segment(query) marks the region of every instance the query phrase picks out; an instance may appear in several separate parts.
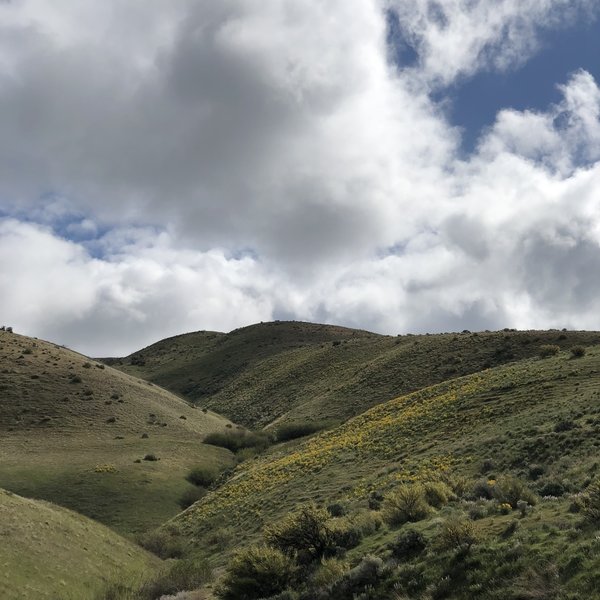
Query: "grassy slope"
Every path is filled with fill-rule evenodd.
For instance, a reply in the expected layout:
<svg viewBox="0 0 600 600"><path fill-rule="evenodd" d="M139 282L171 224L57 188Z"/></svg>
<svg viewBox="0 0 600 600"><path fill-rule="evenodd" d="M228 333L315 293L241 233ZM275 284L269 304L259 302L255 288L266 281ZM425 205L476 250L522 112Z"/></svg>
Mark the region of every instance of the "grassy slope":
<svg viewBox="0 0 600 600"><path fill-rule="evenodd" d="M344 499L365 507L370 490L385 490L400 481L428 480L447 472L478 476L483 458L493 458L497 474L512 472L525 477L531 464L542 464L546 472L540 483L549 478L569 481L580 487L587 478L598 473L598 436L600 432L600 348L595 347L583 358L571 360L566 352L549 359L529 359L430 387L376 406L339 427L299 443L277 448L257 460L242 464L229 481L170 522L166 527L213 554L215 560L224 560L211 545L219 536L214 533L226 523L235 533L232 538L236 542L255 538L261 527L302 502L312 499L322 502ZM561 421L573 421L574 427L564 431L554 431Z"/></svg>
<svg viewBox="0 0 600 600"><path fill-rule="evenodd" d="M122 538L104 526L66 509L41 501L26 499L0 489L0 531L2 542L0 546L0 596L5 600L53 600L57 598L83 600L95 598L107 582L142 578L156 569L160 561L140 548Z"/></svg>
<svg viewBox="0 0 600 600"><path fill-rule="evenodd" d="M125 371L148 379L246 425L263 426L283 421L320 420L345 420L380 402L456 377L477 372L484 368L535 356L540 345L550 343L566 348L576 345L600 343L600 334L596 332L495 332L475 334L448 334L392 337L325 325L289 322L274 322L243 328L227 334L204 332L182 335L159 342L124 359L111 359L114 364Z"/></svg>
<svg viewBox="0 0 600 600"><path fill-rule="evenodd" d="M232 459L228 451L201 444L202 438L208 432L224 430L228 421L212 413L205 414L163 389L92 361L83 356L52 344L0 331L0 486L20 494L55 502L98 520L122 532L139 532L155 526L179 511L177 499L190 486L183 478L191 465L202 464L228 466ZM133 462L153 453L162 460ZM73 383L73 377L81 378L80 382Z"/></svg>

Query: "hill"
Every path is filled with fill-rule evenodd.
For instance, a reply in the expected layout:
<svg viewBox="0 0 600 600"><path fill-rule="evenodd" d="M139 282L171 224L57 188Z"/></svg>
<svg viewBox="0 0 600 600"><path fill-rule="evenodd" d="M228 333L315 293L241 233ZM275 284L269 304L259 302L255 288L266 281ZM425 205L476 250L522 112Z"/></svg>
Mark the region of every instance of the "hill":
<svg viewBox="0 0 600 600"><path fill-rule="evenodd" d="M168 523L162 532L188 541L201 553L208 553L216 563L227 563L232 546L259 540L261 529L309 500L324 506L335 503L349 507L354 513L367 511L373 521L377 503L401 484L413 485L444 481L453 486L459 499L437 510L417 527L429 538L436 541L447 517L477 522L478 538L476 561L471 554L440 547L405 568L402 564L384 573L399 585L368 598L389 598L392 588L402 597L419 598L427 586L449 585L448 589L433 596L441 598L597 598L599 563L594 548L598 525L586 526L578 512L598 473L598 437L600 433L600 348L594 347L578 359L565 352L547 359L533 358L441 383L378 405L338 427L304 441L276 448L256 460L242 463L227 482ZM365 552L390 557L390 544L398 534L394 526L378 526L347 555L356 561ZM523 493L516 498L525 498L521 520L515 519L514 507L494 495L493 486L506 490L512 485L510 477L518 477L518 486L548 498L532 508L533 499ZM544 580L552 588L548 594L538 596L507 593L515 586ZM560 589L573 594L559 595Z"/></svg>
<svg viewBox="0 0 600 600"><path fill-rule="evenodd" d="M68 510L46 502L26 499L0 489L0 533L2 540L0 547L0 594L4 600L56 600L78 600L97 599L107 584L114 582L141 579L157 569L161 561L100 524Z"/></svg>
<svg viewBox="0 0 600 600"><path fill-rule="evenodd" d="M201 465L222 469L232 464L231 454L225 450L202 444L204 435L231 427L229 422L217 415L199 410L157 386L137 379L64 348L50 343L7 332L0 332L0 486L23 495L55 502L98 520L124 533L140 532L155 526L179 511L178 501L181 495L194 488L183 478L191 467Z"/></svg>
<svg viewBox="0 0 600 600"><path fill-rule="evenodd" d="M224 334L204 332L186 334L164 340L122 359L106 359L109 363L130 374L153 381L203 407L209 408L246 426L261 427L277 425L283 422L324 421L341 422L381 402L454 378L477 372L483 369L536 356L541 344L556 344L565 349L578 344L590 345L600 343L600 333L567 331L513 331L426 335L387 336L327 325L291 322L276 322L255 325Z"/></svg>

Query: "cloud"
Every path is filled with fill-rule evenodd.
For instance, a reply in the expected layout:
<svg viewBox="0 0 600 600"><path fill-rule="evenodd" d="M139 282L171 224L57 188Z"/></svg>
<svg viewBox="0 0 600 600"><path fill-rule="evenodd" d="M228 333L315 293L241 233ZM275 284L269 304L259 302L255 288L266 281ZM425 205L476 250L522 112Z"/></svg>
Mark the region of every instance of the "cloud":
<svg viewBox="0 0 600 600"><path fill-rule="evenodd" d="M240 0L177 0L157 6L140 0L117 2L23 0L0 7L0 206L7 217L0 222L0 315L23 332L64 342L93 355L125 353L168 335L196 329L229 329L261 320L292 318L334 322L386 332L517 327L598 327L593 301L598 289L590 273L600 258L600 91L591 74L580 70L559 85L563 100L543 111L502 110L468 159L460 156L460 135L430 95L482 69L510 69L536 51L542 31L572 22L595 3L557 0L492 2L371 0ZM419 52L416 64L404 67L389 63L385 12L395 10L403 33Z"/></svg>

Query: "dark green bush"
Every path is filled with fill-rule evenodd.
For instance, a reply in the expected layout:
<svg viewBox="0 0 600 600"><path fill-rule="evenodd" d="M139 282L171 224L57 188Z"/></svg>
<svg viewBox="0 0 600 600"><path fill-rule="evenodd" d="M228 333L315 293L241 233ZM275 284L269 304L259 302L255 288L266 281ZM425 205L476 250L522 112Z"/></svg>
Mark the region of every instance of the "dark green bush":
<svg viewBox="0 0 600 600"><path fill-rule="evenodd" d="M151 454L146 454L143 458L144 461L158 461L159 459L155 454L149 453Z"/></svg>
<svg viewBox="0 0 600 600"><path fill-rule="evenodd" d="M268 434L261 432L256 433L245 430L232 430L234 429L223 432L217 432L209 434L204 438L203 443L225 448L235 453L241 449L248 448L266 449L270 445L271 441Z"/></svg>
<svg viewBox="0 0 600 600"><path fill-rule="evenodd" d="M216 591L218 597L224 600L254 600L271 597L282 592L294 583L297 568L292 558L276 548L265 546L252 546L238 552L228 565L221 584Z"/></svg>
<svg viewBox="0 0 600 600"><path fill-rule="evenodd" d="M213 467L207 466L196 466L189 471L185 479L196 486L201 486L208 487L218 478L219 474L217 470Z"/></svg>
<svg viewBox="0 0 600 600"><path fill-rule="evenodd" d="M322 430L329 426L329 423L324 421L317 421L313 422L309 421L305 421L301 422L295 422L283 424L276 429L275 436L275 440L278 442L282 442L307 436Z"/></svg>
<svg viewBox="0 0 600 600"><path fill-rule="evenodd" d="M330 600L346 600L359 597L359 594L367 589L375 586L380 580L384 571L383 561L378 557L367 555L361 561L358 565L349 571L337 582L332 587L329 596Z"/></svg>
<svg viewBox="0 0 600 600"><path fill-rule="evenodd" d="M328 523L330 517L327 511L319 508L312 503L301 507L296 511L289 514L278 523L265 528L264 533L265 541L272 546L290 554L298 553L300 560L307 561L318 559L325 555L333 553L336 545L334 533Z"/></svg>
<svg viewBox="0 0 600 600"><path fill-rule="evenodd" d="M583 346L575 346L570 349L570 350L572 358L579 358L583 357L586 353L586 348Z"/></svg>
<svg viewBox="0 0 600 600"><path fill-rule="evenodd" d="M427 543L425 539L421 533L413 529L409 529L404 531L392 542L387 545L391 551L393 557L401 561L407 561L419 555L425 550Z"/></svg>
<svg viewBox="0 0 600 600"><path fill-rule="evenodd" d="M206 493L204 489L200 487L192 487L194 488L189 488L179 497L178 503L181 509L184 510L186 509L204 496Z"/></svg>

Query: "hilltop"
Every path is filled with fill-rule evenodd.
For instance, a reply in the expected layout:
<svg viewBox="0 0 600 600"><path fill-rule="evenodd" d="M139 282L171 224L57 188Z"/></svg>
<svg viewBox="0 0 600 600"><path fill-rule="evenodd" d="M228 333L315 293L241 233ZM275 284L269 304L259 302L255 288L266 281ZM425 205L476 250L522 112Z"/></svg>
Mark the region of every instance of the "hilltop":
<svg viewBox="0 0 600 600"><path fill-rule="evenodd" d="M0 528L2 539L0 546L0 584L3 600L22 600L29 597L38 600L95 600L108 583L121 581L139 580L156 570L161 562L157 558L103 526L71 511L46 502L27 499L0 489Z"/></svg>
<svg viewBox="0 0 600 600"><path fill-rule="evenodd" d="M122 532L140 532L156 525L178 512L180 496L193 487L185 481L185 475L192 466L206 465L220 469L231 465L231 455L227 450L201 444L206 434L225 430L232 423L218 415L197 409L181 399L151 383L137 379L55 344L7 332L0 332L0 435L0 486L22 495L53 501L107 524Z"/></svg>
<svg viewBox="0 0 600 600"><path fill-rule="evenodd" d="M388 336L328 325L292 322L275 322L254 325L225 334L212 332L199 332L181 335L159 342L122 359L106 359L109 363L126 372L161 385L197 404L227 416L234 421L250 427L262 427L307 420L342 422L377 404L440 382L537 355L540 344L555 344L564 349L579 344L589 345L600 343L600 333L568 331L514 331Z"/></svg>

